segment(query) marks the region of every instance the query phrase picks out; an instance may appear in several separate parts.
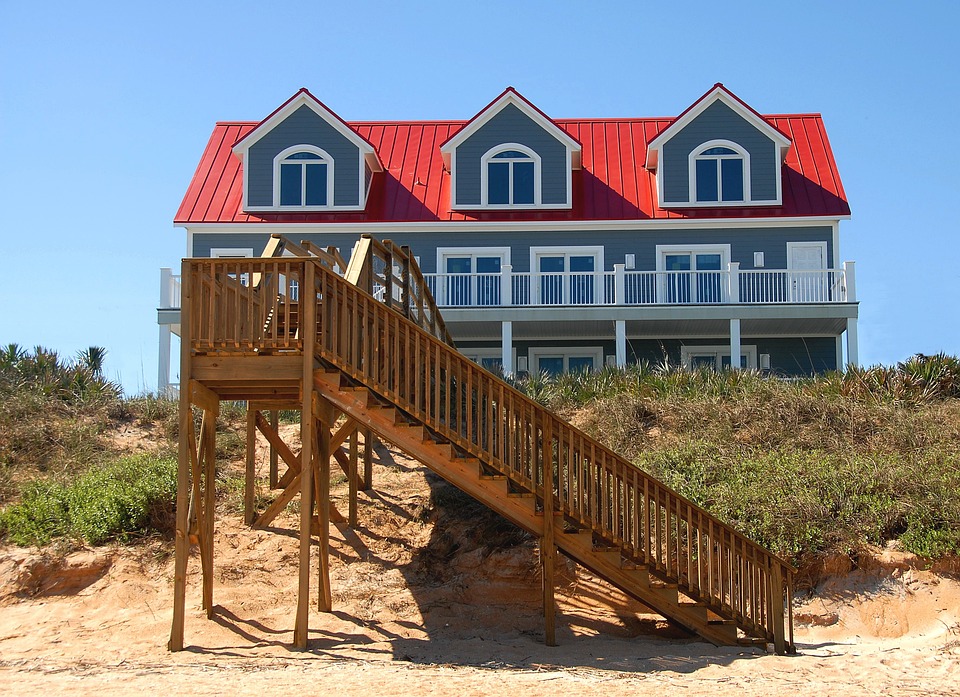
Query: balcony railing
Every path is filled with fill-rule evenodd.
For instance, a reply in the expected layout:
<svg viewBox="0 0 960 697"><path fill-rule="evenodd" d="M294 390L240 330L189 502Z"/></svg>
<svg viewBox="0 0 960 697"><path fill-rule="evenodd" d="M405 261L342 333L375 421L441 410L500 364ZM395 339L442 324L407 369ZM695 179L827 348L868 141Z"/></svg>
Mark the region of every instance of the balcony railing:
<svg viewBox="0 0 960 697"><path fill-rule="evenodd" d="M501 266L501 273L457 273L423 274L427 284L440 307L577 306L624 306L739 303L744 304L813 304L855 302L854 262L847 262L842 269L808 270L740 270L738 264L731 262L726 270L703 271L628 271L621 265L615 265L614 271L582 273L557 273L513 272L509 265Z"/></svg>

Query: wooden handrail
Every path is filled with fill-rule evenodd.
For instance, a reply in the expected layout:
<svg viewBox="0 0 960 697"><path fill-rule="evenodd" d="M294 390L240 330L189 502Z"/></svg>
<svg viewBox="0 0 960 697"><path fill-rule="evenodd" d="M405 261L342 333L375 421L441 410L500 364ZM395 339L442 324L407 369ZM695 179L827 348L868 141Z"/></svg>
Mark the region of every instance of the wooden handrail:
<svg viewBox="0 0 960 697"><path fill-rule="evenodd" d="M440 324L409 316L415 263L398 279L393 271L394 253L411 260L407 251L366 237L355 250L343 278L315 257L279 257L255 259L190 259L183 265L190 275L190 335L192 351L303 352L303 336L315 336L318 356L389 401L462 450L478 458L545 501L579 529L591 529L598 538L621 549L621 554L725 617L735 619L743 630L781 644L786 640L784 618L791 605L793 567L746 537L455 350L436 334ZM303 301L317 307L315 327L301 326ZM314 266L315 286L309 291L303 287L307 264ZM260 288L243 284L255 274L262 275ZM358 251L369 258L357 260Z"/></svg>
<svg viewBox="0 0 960 697"><path fill-rule="evenodd" d="M316 293L324 299L318 346L320 356L477 458L544 498L545 468L536 463L549 463L553 482L550 493L554 506L569 520L623 550L623 555L669 581L677 583L683 592L769 638L784 637L784 595L793 587L791 566L523 394L359 288L331 273L318 273Z"/></svg>

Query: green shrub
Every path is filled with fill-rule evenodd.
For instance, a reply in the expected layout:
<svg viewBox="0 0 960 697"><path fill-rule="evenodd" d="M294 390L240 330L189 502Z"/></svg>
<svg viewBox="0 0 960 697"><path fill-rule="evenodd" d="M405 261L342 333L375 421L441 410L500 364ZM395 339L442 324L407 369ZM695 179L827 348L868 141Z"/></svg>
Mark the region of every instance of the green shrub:
<svg viewBox="0 0 960 697"><path fill-rule="evenodd" d="M68 485L37 480L26 487L19 502L0 512L0 532L17 545L44 545L57 536L82 540L92 545L99 545L111 540L124 541L152 530L169 531L176 490L176 461L172 458L158 458L148 455L137 455L118 459L87 473Z"/></svg>

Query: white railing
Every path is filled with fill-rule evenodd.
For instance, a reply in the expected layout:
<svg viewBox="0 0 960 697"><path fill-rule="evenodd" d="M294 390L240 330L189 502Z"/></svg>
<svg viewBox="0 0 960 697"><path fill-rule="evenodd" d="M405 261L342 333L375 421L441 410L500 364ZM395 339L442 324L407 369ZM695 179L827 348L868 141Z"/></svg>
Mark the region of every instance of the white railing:
<svg viewBox="0 0 960 697"><path fill-rule="evenodd" d="M178 274L173 274L171 268L161 268L160 299L159 309L171 309L180 308L181 302L181 276Z"/></svg>
<svg viewBox="0 0 960 697"><path fill-rule="evenodd" d="M627 271L622 264L615 265L613 272L564 273L513 272L509 265L501 266L501 273L457 273L423 274L427 284L440 307L493 307L516 306L592 306L599 305L622 306L698 304L763 304L855 302L853 262L846 262L843 269L807 270L740 270L738 263L730 263L725 270L697 271Z"/></svg>

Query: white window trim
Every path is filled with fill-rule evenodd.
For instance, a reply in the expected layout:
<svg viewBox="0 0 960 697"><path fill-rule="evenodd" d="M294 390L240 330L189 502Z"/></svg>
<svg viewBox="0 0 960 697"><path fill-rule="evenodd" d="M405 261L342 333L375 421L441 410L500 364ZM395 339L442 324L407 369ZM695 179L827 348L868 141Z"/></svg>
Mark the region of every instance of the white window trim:
<svg viewBox="0 0 960 697"><path fill-rule="evenodd" d="M688 156L688 178L689 182L688 197L691 206L720 207L743 206L752 202L750 183L751 164L749 151L740 145L732 141L724 139L714 139L703 143L692 150ZM696 162L702 159L706 160L733 159L733 156L700 155L703 151L715 147L723 147L734 151L743 161L743 200L735 201L698 201L696 187ZM722 199L722 177L718 170L718 198Z"/></svg>
<svg viewBox="0 0 960 697"><path fill-rule="evenodd" d="M715 354L715 369L719 371L722 367L722 356L731 354L730 345L681 345L681 363L688 369L692 369L692 358L696 355ZM741 345L741 356L746 359L746 370L758 370L758 357L756 345Z"/></svg>
<svg viewBox="0 0 960 697"><path fill-rule="evenodd" d="M502 359L502 348L464 348L460 350L464 356L482 366L481 358L493 358ZM516 347L512 347L512 359L514 366L516 363L517 351Z"/></svg>
<svg viewBox="0 0 960 697"><path fill-rule="evenodd" d="M481 207L491 209L509 209L513 210L534 207L542 207L542 161L540 155L530 148L518 143L504 143L493 147L481 156ZM534 202L521 204L508 203L504 204L489 204L489 177L488 166L496 154L511 150L520 152L532 159L534 166ZM510 166L509 196L513 198L513 168Z"/></svg>
<svg viewBox="0 0 960 697"><path fill-rule="evenodd" d="M589 355L594 359L594 372L600 370L604 367L603 348L599 346L570 346L542 347L529 347L528 352L528 359L529 373L540 374L539 362L542 357L559 356L563 358L564 373L569 373L569 357Z"/></svg>
<svg viewBox="0 0 960 697"><path fill-rule="evenodd" d="M335 208L333 204L335 171L335 163L333 158L323 149L313 145L305 144L290 146L283 150L274 157L273 164L273 208L280 210L311 211L323 211ZM298 152L308 152L320 156L327 167L327 204L322 206L312 205L281 205L280 200L281 193L280 188L281 164L287 157ZM306 178L302 177L302 186L306 187ZM308 160L302 162L307 163L312 162Z"/></svg>
<svg viewBox="0 0 960 697"><path fill-rule="evenodd" d="M210 258L251 258L254 256L254 252L253 248L226 248L218 247L210 249Z"/></svg>
<svg viewBox="0 0 960 697"><path fill-rule="evenodd" d="M538 260L540 256L550 256L563 254L568 258L572 256L592 256L596 259L594 275L594 305L601 305L604 297L604 246L539 246L530 248L530 272L533 282L530 289L531 299L540 295L540 275ZM565 301L567 292L567 284L564 282L563 291ZM569 278L570 272L565 270L564 279Z"/></svg>
<svg viewBox="0 0 960 697"><path fill-rule="evenodd" d="M449 257L463 257L470 256L473 261L478 257L499 257L501 261L501 271L503 266L511 264L511 247L437 247L437 278L441 279L447 276L445 260ZM446 284L438 283L436 287L438 291L436 300L439 305L446 305ZM475 276L477 272L473 271L470 275ZM477 307L489 307L487 306L477 305ZM475 269L475 263L471 267Z"/></svg>

